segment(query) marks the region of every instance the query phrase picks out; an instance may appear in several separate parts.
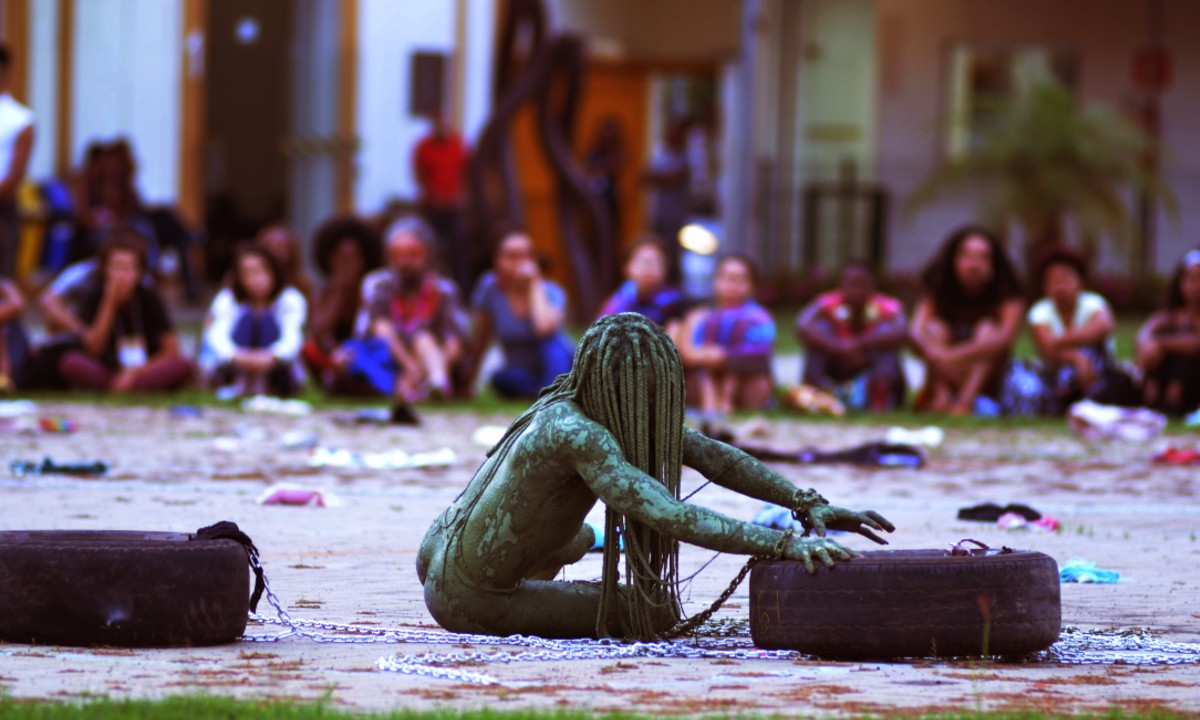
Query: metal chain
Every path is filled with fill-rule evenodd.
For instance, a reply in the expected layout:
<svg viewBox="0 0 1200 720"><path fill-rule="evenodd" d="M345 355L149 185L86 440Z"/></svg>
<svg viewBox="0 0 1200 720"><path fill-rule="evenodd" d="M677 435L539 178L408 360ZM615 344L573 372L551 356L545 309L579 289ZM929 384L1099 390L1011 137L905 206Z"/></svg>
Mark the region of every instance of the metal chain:
<svg viewBox="0 0 1200 720"><path fill-rule="evenodd" d="M723 592L708 608L671 629L666 635L665 639L672 639L680 637L693 631L709 620L712 616L734 593L755 564L759 561L759 557L751 557Z"/></svg>
<svg viewBox="0 0 1200 720"><path fill-rule="evenodd" d="M455 667L465 664L536 662L557 662L575 660L615 660L635 658L753 660L800 660L816 658L797 651L756 649L749 636L717 637L711 634L658 642L625 642L609 639L552 639L523 635L502 637L417 628L386 628L295 619L283 606L263 572L265 598L277 614L273 618L250 612L250 619L263 625L282 626L288 630L277 634L245 634L242 639L251 642L276 642L295 636L319 643L350 644L376 644L467 645L532 649L389 655L375 661L379 670L472 684L497 685L503 682L492 676ZM1025 657L1026 663L1163 665L1200 664L1200 645L1157 640L1148 631L1090 632L1067 626L1053 647ZM671 638L699 629L738 587L755 562L752 558L712 606L674 628ZM250 565L257 570L263 569L257 554L250 553Z"/></svg>

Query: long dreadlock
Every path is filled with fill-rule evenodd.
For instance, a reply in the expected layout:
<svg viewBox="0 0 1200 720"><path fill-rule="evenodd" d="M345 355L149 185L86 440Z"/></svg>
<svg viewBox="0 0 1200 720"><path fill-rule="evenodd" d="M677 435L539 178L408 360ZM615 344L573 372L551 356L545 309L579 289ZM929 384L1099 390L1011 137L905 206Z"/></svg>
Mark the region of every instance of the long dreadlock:
<svg viewBox="0 0 1200 720"><path fill-rule="evenodd" d="M512 423L505 435L487 455L506 451L537 413L553 404L568 400L574 400L586 415L609 430L620 446L625 460L663 484L678 500L682 461L682 432L685 403L684 373L678 351L663 329L637 313L621 313L597 319L581 339L572 369L543 390L536 402ZM622 605L627 609L619 624L633 637L645 640L656 639L669 628L663 626L664 616L675 622L680 617L678 558L678 541L607 507L600 606L596 623L597 635L604 636ZM624 553L626 589L620 587L619 559ZM628 602L620 602L620 595L625 594Z"/></svg>

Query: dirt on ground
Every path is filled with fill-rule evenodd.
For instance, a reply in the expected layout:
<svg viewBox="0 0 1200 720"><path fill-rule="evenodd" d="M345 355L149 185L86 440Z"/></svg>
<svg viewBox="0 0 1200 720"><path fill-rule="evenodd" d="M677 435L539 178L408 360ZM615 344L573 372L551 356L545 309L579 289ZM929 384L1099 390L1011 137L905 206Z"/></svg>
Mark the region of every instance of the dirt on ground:
<svg viewBox="0 0 1200 720"><path fill-rule="evenodd" d="M487 449L470 438L480 426L508 424L511 415L425 409L422 427L339 425L332 410L296 417L205 407L198 417L178 417L166 408L42 404L38 416L72 418L79 426L74 434L0 433L0 457L6 470L12 459L106 460L112 467L104 479L34 476L0 478L0 530L39 529L143 530L189 532L223 519L234 521L258 543L271 584L290 613L297 618L407 630L438 630L425 607L413 566L419 542L430 523L465 486ZM473 648L435 644L323 644L292 638L270 644L244 642L190 649L114 649L0 644L0 691L17 698L155 697L188 693L329 700L350 708L559 708L668 714L725 713L838 714L920 708L945 709L1031 708L1059 711L1113 707L1200 710L1200 665L1069 664L926 660L892 663L746 658L531 659L508 663L460 662L456 669L485 674L499 682L485 685L380 671L381 656L463 652ZM1159 445L1083 441L1065 429L951 428L923 469L774 465L797 485L815 487L837 505L880 510L899 527L890 539L894 548L943 548L962 538L1044 552L1059 562L1080 557L1122 574L1118 584L1062 584L1063 623L1086 630L1145 628L1162 640L1200 644L1200 497L1200 467L1164 467L1150 462ZM323 447L361 452L453 450L455 461L445 468L386 470L313 467L309 450L283 447L315 437ZM777 446L834 449L881 438L886 426L771 419L763 441ZM743 558L685 546L681 560L685 577L703 568L685 590L685 610L694 614L708 605L745 563ZM1061 531L1003 530L992 524L956 520L958 508L983 502L1024 503L1061 520ZM263 506L256 501L271 485L286 482L320 489L338 502L323 507ZM691 500L748 521L762 504L709 485ZM716 616L732 629L744 628L750 603L745 583ZM601 559L594 553L564 573L567 579L598 579ZM1194 431L1158 440L1195 448L1200 438ZM683 492L699 488L703 479L688 470ZM872 546L860 537L838 538L859 551ZM251 624L247 633L275 633L280 629Z"/></svg>

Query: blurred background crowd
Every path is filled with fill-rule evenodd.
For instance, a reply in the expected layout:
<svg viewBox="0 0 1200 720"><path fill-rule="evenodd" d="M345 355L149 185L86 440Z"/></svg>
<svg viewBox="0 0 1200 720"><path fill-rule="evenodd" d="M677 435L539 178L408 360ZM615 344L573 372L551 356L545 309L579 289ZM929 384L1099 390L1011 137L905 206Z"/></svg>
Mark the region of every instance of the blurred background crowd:
<svg viewBox="0 0 1200 720"><path fill-rule="evenodd" d="M995 4L972 0L758 0L642 3L520 0L439 2L170 0L4 1L0 81L0 393L44 388L136 393L203 386L223 398L310 393L387 397L398 406L486 393L529 399L572 363L575 339L593 317L616 312L640 312L668 329L688 370L688 401L705 417L785 403L878 412L905 407L954 414L1058 415L1080 399L1186 415L1200 407L1200 145L1186 123L1200 108L1200 52L1182 27L1200 27L1200 5L1183 0Z"/></svg>

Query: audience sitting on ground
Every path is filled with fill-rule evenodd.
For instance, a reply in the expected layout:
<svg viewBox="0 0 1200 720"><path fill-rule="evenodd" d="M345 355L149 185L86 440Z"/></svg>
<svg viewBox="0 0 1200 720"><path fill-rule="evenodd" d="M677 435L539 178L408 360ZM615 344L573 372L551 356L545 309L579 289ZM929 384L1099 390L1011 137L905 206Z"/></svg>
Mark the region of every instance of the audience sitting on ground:
<svg viewBox="0 0 1200 720"><path fill-rule="evenodd" d="M603 304L599 315L603 316L623 312L634 312L642 315L664 328L678 345L678 333L683 312L683 296L678 289L667 284L668 268L668 258L661 239L653 235L645 235L638 239L629 250L624 268L625 280Z"/></svg>
<svg viewBox="0 0 1200 720"><path fill-rule="evenodd" d="M1059 414L1071 403L1100 391L1105 377L1115 371L1114 317L1107 301L1101 295L1084 289L1087 278L1087 261L1079 251L1061 246L1048 249L1038 263L1038 282L1045 296L1030 308L1027 319L1040 363L1045 395L1044 411L1051 414Z"/></svg>
<svg viewBox="0 0 1200 720"><path fill-rule="evenodd" d="M1143 374L1143 400L1146 405L1174 416L1185 415L1200 406L1200 247L1186 253L1179 262L1170 281L1166 307L1152 315L1142 326L1137 337L1136 362Z"/></svg>
<svg viewBox="0 0 1200 720"><path fill-rule="evenodd" d="M366 332L367 316L362 298L363 278L382 264L380 240L377 233L369 224L354 216L341 216L328 220L317 229L312 243L316 267L326 276L326 283L317 294L310 310L307 339L303 351L303 358L311 374L325 392L331 394L362 394L372 391L365 382L353 382L348 375L350 352L343 345Z"/></svg>
<svg viewBox="0 0 1200 720"><path fill-rule="evenodd" d="M502 367L491 376L490 382L496 392L503 397L532 399L559 375L570 370L574 354L574 344L564 331L567 297L563 289L542 276L531 238L523 230L505 227L493 233L493 269L481 277L472 294L472 371L470 375L473 381L478 374L484 354L493 338L498 339L504 358Z"/></svg>
<svg viewBox="0 0 1200 720"><path fill-rule="evenodd" d="M237 248L229 286L218 292L208 312L200 364L208 385L226 388L222 394L228 396L271 395L285 397L297 392L305 378L298 361L308 307L299 290L284 285L283 274L274 256L259 244L248 244Z"/></svg>
<svg viewBox="0 0 1200 720"><path fill-rule="evenodd" d="M949 236L922 275L924 292L915 309L911 331L912 344L926 363L925 385L918 399L918 407L958 415L966 415L976 411L995 412L1003 378L1021 323L1024 307L1020 294L1020 285L1011 263L994 234L980 228L966 227L956 231Z"/></svg>
<svg viewBox="0 0 1200 720"><path fill-rule="evenodd" d="M716 265L713 281L714 296L711 306L699 308L690 315L684 331L681 352L683 362L699 395L701 410L707 414L722 415L736 409L763 409L770 403L773 390L771 368L772 350L776 329L771 315L754 300L758 269L747 256L732 254L722 258Z"/></svg>
<svg viewBox="0 0 1200 720"><path fill-rule="evenodd" d="M15 284L6 278L0 278L0 395L8 394L23 387L24 372L29 353L28 338L22 325L21 318L25 305L23 296Z"/></svg>
<svg viewBox="0 0 1200 720"><path fill-rule="evenodd" d="M432 269L435 239L429 227L417 216L408 216L395 221L386 231L384 249L387 266L368 274L363 281L363 303L368 315L368 339L351 345L350 375L366 379L377 390L404 404L427 397L444 398L453 395L455 367L462 357L467 335L465 313L460 306L458 286Z"/></svg>
<svg viewBox="0 0 1200 720"><path fill-rule="evenodd" d="M845 264L838 289L818 295L798 316L795 329L804 349L802 383L836 394L849 409L879 411L897 408L904 401L905 383L900 353L908 338L905 313L900 301L876 291L876 281L872 267L866 261L856 260Z"/></svg>
<svg viewBox="0 0 1200 720"><path fill-rule="evenodd" d="M119 393L134 391L158 391L178 389L187 383L193 372L192 364L180 354L178 341L167 310L158 293L142 282L146 267L146 240L129 230L118 230L101 248L99 256L101 282L99 286L84 298L75 325L81 329L74 347L64 348L57 358L57 373L66 386Z"/></svg>

